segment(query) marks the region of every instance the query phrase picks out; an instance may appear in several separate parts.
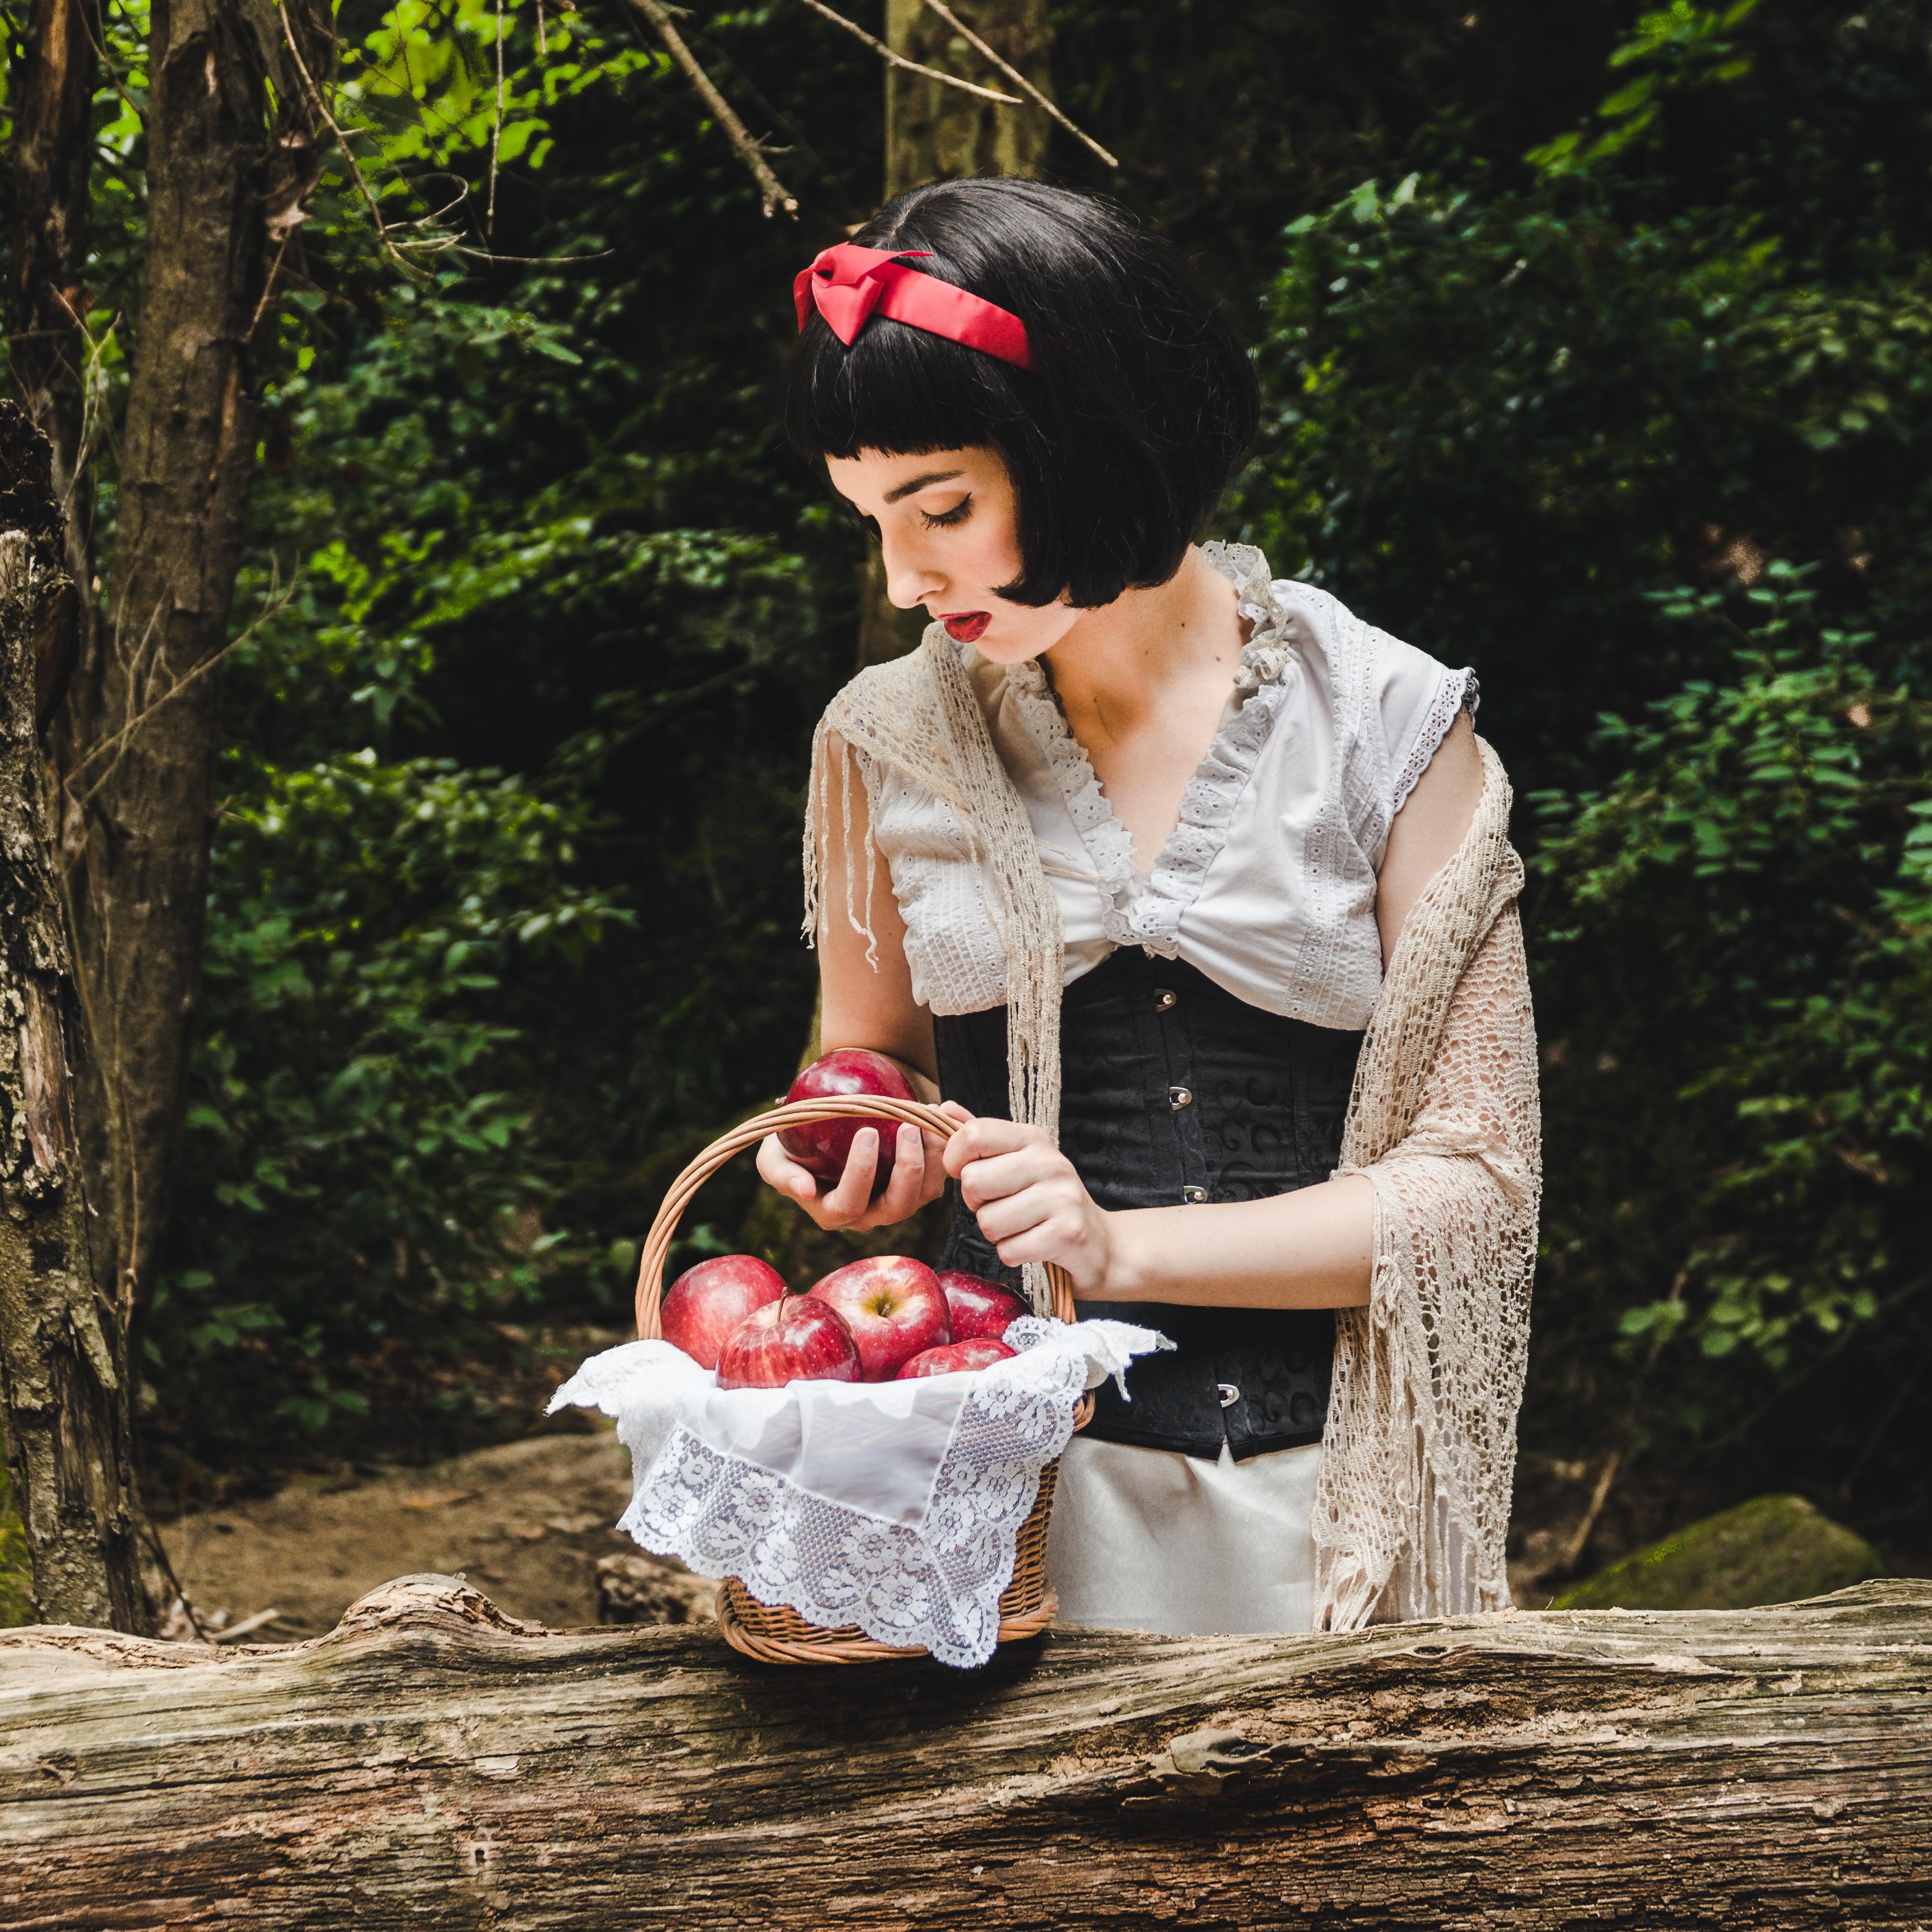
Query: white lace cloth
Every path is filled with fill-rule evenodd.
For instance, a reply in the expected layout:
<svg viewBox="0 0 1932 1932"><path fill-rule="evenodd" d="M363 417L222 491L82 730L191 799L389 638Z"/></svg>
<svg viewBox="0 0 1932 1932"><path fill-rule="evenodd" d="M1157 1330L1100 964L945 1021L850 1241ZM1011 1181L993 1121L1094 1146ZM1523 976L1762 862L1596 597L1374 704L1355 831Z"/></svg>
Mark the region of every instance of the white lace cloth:
<svg viewBox="0 0 1932 1932"><path fill-rule="evenodd" d="M1061 919L1066 985L1126 944L1187 962L1250 1004L1319 1025L1364 1028L1381 982L1381 940L1374 914L1376 876L1393 820L1463 706L1474 709L1475 680L1368 625L1320 589L1269 577L1265 559L1252 547L1209 543L1203 554L1231 580L1250 629L1221 730L1185 789L1174 831L1144 870L1036 661L1002 668L969 647L956 647L999 758L1030 820ZM1005 1000L1005 952L989 896L975 869L982 855L954 809L902 770L862 757L874 834L902 914L914 997L941 1015L977 1011Z"/></svg>
<svg viewBox="0 0 1932 1932"><path fill-rule="evenodd" d="M673 1554L704 1575L737 1576L758 1601L786 1606L820 1626L857 1625L878 1642L925 1647L945 1664L967 1668L986 1662L996 1647L999 1597L1012 1577L1017 1534L1036 1500L1041 1470L1066 1448L1080 1395L1140 1354L1172 1345L1152 1331L1113 1321L1060 1322L1025 1316L1006 1332L1017 1356L980 1371L875 1384L798 1382L776 1390L719 1390L713 1374L665 1342L634 1341L590 1358L556 1392L548 1407L592 1406L614 1418L633 1460L633 1498L616 1525L648 1551Z"/></svg>

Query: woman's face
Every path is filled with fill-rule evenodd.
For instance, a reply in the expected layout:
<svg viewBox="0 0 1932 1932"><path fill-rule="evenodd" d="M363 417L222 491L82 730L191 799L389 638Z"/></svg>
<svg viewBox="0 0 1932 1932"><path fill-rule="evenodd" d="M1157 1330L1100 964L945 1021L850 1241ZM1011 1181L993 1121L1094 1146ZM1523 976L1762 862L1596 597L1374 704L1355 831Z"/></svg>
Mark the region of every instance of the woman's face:
<svg viewBox="0 0 1932 1932"><path fill-rule="evenodd" d="M828 458L827 468L834 488L850 502L881 544L888 597L899 608L922 607L957 640L971 643L994 662L1013 664L1039 656L1063 639L1082 614L1062 601L1035 610L1001 599L998 590L1022 574L1016 494L1004 460L991 448L968 448L907 456L868 449L850 458Z"/></svg>

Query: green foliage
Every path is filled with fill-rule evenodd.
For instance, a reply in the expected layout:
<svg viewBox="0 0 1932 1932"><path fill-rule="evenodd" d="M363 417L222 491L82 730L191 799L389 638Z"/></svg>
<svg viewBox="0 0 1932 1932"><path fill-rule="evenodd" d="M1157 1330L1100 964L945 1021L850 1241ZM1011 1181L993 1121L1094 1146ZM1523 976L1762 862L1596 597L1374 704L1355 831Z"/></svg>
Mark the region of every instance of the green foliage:
<svg viewBox="0 0 1932 1932"><path fill-rule="evenodd" d="M1684 1108L1708 1122L1714 1152L1684 1177L1682 1268L1669 1294L1624 1309L1619 1326L1628 1338L1691 1338L1706 1358L1747 1347L1782 1375L1846 1330L1925 1288L1918 1234L1932 1171L1932 700L1912 689L1925 654L1816 622L1806 573L1774 562L1756 588L1666 597L1665 614L1731 642L1732 670L1724 680L1697 680L1654 706L1640 723L1607 717L1599 737L1622 768L1604 791L1549 796L1537 866L1575 924L1543 940L1593 956L1579 978L1600 988L1610 974L1643 970L1648 997L1618 1048L1647 1066L1669 1069L1649 1106Z"/></svg>
<svg viewBox="0 0 1932 1932"><path fill-rule="evenodd" d="M1269 415L1238 510L1277 566L1327 584L1376 622L1483 675L1483 722L1532 808L1516 824L1533 864L1528 915L1545 1068L1546 1203L1528 1439L1565 1443L1629 1430L1660 1485L1856 1484L1864 1520L1922 1540L1932 1499L1904 1450L1932 1322L1925 1270L1932 908L1926 889L1932 659L1932 391L1928 377L1928 8L1916 0L1857 16L1785 4L1647 14L1609 64L1617 88L1601 112L1514 170L1476 157L1388 176L1289 225L1259 354Z"/></svg>
<svg viewBox="0 0 1932 1932"><path fill-rule="evenodd" d="M1610 58L1612 70L1634 70L1616 92L1600 103L1597 113L1611 126L1592 138L1586 130L1573 130L1529 153L1530 161L1553 172L1582 172L1620 156L1634 144L1658 131L1665 101L1671 93L1741 80L1751 71L1754 56L1729 34L1757 9L1760 0L1738 0L1724 10L1699 8L1688 0L1673 0L1671 7L1642 15L1634 37L1618 46Z"/></svg>
<svg viewBox="0 0 1932 1932"><path fill-rule="evenodd" d="M554 1237L527 1225L548 1192L531 1162L519 1029L503 1017L548 964L577 965L622 913L605 893L572 880L582 818L536 799L515 781L430 760L385 765L368 751L296 772L230 759L248 802L231 802L216 846L202 1034L190 1109L181 1220L190 1232L154 1295L146 1356L176 1402L194 1396L202 1430L257 1429L264 1415L314 1430L338 1410L364 1412L366 1397L338 1380L338 1364L393 1336L430 1349L466 1316L530 1300ZM251 1365L245 1390L233 1388L237 1358Z"/></svg>
<svg viewBox="0 0 1932 1932"><path fill-rule="evenodd" d="M775 357L798 239L766 224L723 142L698 130L684 82L613 57L598 86L560 89L548 115L542 176L499 157L497 245L520 262L446 256L428 274L373 276L368 217L352 196L322 201L304 264L314 293L286 322L242 603L250 620L226 667L230 807L218 828L207 1004L166 1283L146 1328L147 1371L162 1400L153 1432L170 1452L230 1463L242 1455L412 1439L406 1383L423 1363L458 1353L506 1312L614 1309L652 1207L654 1162L766 1092L794 1058L811 1008L810 959L796 944L796 824L810 723L848 656L854 542L777 443ZM812 46L772 61L795 98L824 90L824 35L808 24ZM724 16L690 33L761 47L766 23ZM488 142L468 149L474 211L487 196ZM875 73L835 44L832 80ZM421 181L422 150L402 145L394 178Z"/></svg>

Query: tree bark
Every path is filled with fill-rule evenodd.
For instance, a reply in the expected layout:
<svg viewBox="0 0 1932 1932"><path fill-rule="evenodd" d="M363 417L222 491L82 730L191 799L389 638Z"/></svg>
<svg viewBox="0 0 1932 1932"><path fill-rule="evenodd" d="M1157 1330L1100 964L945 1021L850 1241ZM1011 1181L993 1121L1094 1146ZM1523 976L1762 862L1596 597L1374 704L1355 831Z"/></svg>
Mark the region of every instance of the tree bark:
<svg viewBox="0 0 1932 1932"><path fill-rule="evenodd" d="M1798 1606L1732 1613L1524 1615L1381 1628L1345 1637L1180 1639L1062 1630L967 1675L926 1664L788 1670L748 1666L704 1628L560 1635L509 1622L455 1579L420 1576L385 1586L313 1643L228 1654L76 1632L0 1635L0 1927L377 1927L887 1928L1838 1928L1924 1924L1932 1903L1932 1583L1877 1582Z"/></svg>
<svg viewBox="0 0 1932 1932"><path fill-rule="evenodd" d="M308 88L286 64L272 9L242 0L154 0L146 106L147 229L134 353L120 449L110 614L79 665L55 740L63 810L61 836L90 1048L82 1089L82 1143L98 1189L96 1261L126 1324L162 1232L197 997L219 725L218 676L244 536L261 406L254 344L270 316L272 262L296 228L313 149ZM279 131L267 120L269 82L281 106Z"/></svg>
<svg viewBox="0 0 1932 1932"><path fill-rule="evenodd" d="M886 68L886 199L929 180L992 176L1039 178L1045 166L1052 123L1035 104L1012 108L980 99L901 68ZM1052 34L1044 0L964 0L950 10L1044 93L1052 92L1048 62ZM1014 91L950 26L919 0L887 0L886 38L893 50L926 65L1006 92Z"/></svg>
<svg viewBox="0 0 1932 1932"><path fill-rule="evenodd" d="M74 1009L59 896L52 860L34 698L35 640L71 587L63 571L64 521L52 490L49 442L14 403L0 401L0 1403L4 1402L10 1478L30 1546L35 1610L46 1622L135 1630L142 1609L135 1547L128 1380L122 1332L96 1293L70 1096L68 1042Z"/></svg>
<svg viewBox="0 0 1932 1932"><path fill-rule="evenodd" d="M44 728L59 704L76 662L90 648L95 608L92 538L94 496L85 418L88 347L85 334L92 100L98 74L100 24L97 0L34 0L18 64L14 130L7 170L12 205L10 364L17 393L31 420L50 443L52 488L62 511L68 592L47 611L36 640L36 718Z"/></svg>

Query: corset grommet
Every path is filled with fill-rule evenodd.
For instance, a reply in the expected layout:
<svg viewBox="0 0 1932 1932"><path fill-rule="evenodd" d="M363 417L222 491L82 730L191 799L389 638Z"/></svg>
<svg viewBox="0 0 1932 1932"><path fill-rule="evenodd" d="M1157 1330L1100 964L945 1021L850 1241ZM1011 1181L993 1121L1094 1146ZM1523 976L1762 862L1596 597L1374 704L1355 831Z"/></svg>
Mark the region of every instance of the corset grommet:
<svg viewBox="0 0 1932 1932"><path fill-rule="evenodd" d="M1172 990L1166 988L1156 988L1155 992L1155 1010L1159 1012L1166 1012L1173 1008L1177 1003L1178 995Z"/></svg>
<svg viewBox="0 0 1932 1932"><path fill-rule="evenodd" d="M1224 1408L1232 1406L1240 1400L1240 1392L1237 1385L1223 1382L1217 1384L1220 1406Z"/></svg>
<svg viewBox="0 0 1932 1932"><path fill-rule="evenodd" d="M1186 1186L1182 1190L1183 1203L1191 1204L1205 1203L1208 1197L1207 1189L1199 1186Z"/></svg>
<svg viewBox="0 0 1932 1932"><path fill-rule="evenodd" d="M1171 1086L1168 1090L1170 1108L1177 1112L1191 1105L1194 1097L1191 1089L1185 1086Z"/></svg>

